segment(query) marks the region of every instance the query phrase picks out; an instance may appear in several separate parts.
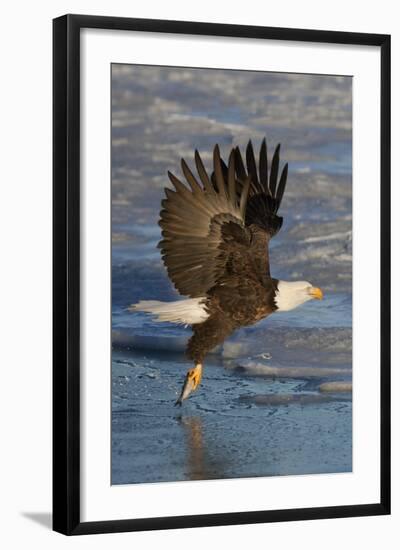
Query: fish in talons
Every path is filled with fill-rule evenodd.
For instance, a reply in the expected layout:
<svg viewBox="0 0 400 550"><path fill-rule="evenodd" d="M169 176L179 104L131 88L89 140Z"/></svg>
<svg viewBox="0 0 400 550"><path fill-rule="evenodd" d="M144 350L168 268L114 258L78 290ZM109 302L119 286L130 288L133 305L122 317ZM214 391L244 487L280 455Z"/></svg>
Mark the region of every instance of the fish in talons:
<svg viewBox="0 0 400 550"><path fill-rule="evenodd" d="M186 375L184 383L182 387L181 393L178 399L175 404L175 406L182 406L182 402L189 397L190 394L197 389L201 381L202 375L202 364L197 364L194 368L189 370Z"/></svg>

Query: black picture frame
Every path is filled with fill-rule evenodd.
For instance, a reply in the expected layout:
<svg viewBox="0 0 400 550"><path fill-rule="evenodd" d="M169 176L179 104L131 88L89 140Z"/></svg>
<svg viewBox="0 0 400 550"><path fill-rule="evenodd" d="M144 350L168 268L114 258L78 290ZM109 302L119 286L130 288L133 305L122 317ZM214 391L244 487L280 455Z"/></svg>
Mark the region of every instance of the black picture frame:
<svg viewBox="0 0 400 550"><path fill-rule="evenodd" d="M70 535L256 523L378 515L390 514L390 36L386 35L252 26L78 15L65 15L53 21L53 229L53 419L53 530ZM80 517L80 31L85 28L108 29L243 38L251 38L371 46L380 47L381 55L381 263L381 388L381 449L381 494L379 502L368 504L266 511L258 511L91 522L81 522Z"/></svg>

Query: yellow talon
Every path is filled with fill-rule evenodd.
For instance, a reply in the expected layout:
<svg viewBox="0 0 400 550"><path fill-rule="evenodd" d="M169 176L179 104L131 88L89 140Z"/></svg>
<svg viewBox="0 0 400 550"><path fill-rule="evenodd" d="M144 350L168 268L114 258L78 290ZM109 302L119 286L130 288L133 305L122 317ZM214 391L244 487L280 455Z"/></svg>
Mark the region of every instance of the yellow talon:
<svg viewBox="0 0 400 550"><path fill-rule="evenodd" d="M178 399L174 405L182 405L183 400L185 400L192 392L196 390L200 383L202 378L202 364L198 363L194 368L189 370L186 375L182 390L180 395Z"/></svg>
<svg viewBox="0 0 400 550"><path fill-rule="evenodd" d="M202 365L198 363L195 368L191 369L188 373L189 378L192 379L193 383L193 392L201 382L202 376Z"/></svg>

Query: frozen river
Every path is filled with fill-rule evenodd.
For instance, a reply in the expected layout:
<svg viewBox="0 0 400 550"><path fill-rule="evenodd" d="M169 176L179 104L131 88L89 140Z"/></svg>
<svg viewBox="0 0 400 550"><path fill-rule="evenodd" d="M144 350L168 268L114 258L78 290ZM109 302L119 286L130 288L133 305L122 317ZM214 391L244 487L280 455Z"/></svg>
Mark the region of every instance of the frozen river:
<svg viewBox="0 0 400 550"><path fill-rule="evenodd" d="M352 308L351 95L351 78L122 66L113 66L112 153L112 307L113 343L112 370L112 480L113 484L352 471L351 334ZM154 322L143 314L128 314L124 308L140 299L177 300L177 295L167 277L156 246L160 236L157 221L168 169L178 175L181 155L191 164L196 147L210 168L213 144L219 143L224 158L233 144L244 147L250 137L257 148L265 134L270 148L281 142L281 158L289 163L289 178L280 214L285 218L281 232L272 240L270 253L272 276L288 280L307 280L324 290L325 300L309 302L293 312L276 314L254 326L237 332L206 360L202 384L180 410L173 406L189 364L183 355L190 329Z"/></svg>

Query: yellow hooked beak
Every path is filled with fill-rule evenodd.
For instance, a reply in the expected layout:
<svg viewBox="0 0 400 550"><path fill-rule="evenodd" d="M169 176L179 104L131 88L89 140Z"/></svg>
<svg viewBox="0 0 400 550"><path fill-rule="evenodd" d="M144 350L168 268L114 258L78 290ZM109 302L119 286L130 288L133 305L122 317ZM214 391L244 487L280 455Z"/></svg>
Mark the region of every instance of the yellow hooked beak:
<svg viewBox="0 0 400 550"><path fill-rule="evenodd" d="M320 300L323 298L323 293L321 289L317 287L312 287L309 291L310 295L314 298Z"/></svg>

